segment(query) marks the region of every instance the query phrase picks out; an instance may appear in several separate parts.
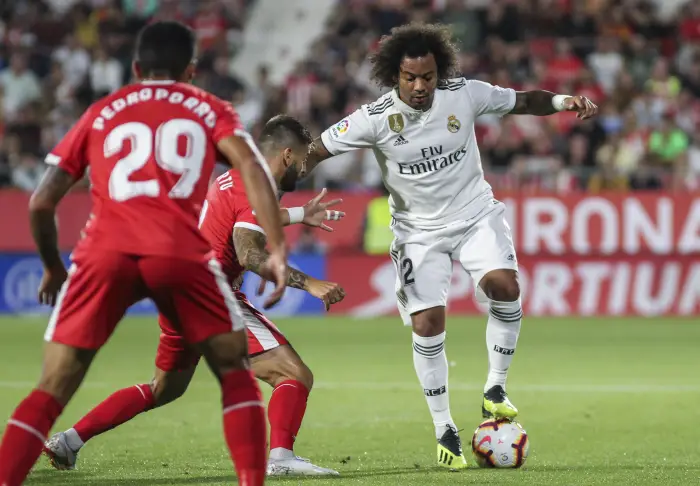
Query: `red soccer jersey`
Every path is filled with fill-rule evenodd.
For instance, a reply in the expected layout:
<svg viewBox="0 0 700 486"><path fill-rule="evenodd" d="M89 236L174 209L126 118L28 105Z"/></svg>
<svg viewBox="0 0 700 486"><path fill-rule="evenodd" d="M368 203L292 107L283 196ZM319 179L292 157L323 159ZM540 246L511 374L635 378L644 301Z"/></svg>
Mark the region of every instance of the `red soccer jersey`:
<svg viewBox="0 0 700 486"><path fill-rule="evenodd" d="M230 170L217 178L214 183L210 186L200 220L200 229L215 252L215 257L221 263L222 268L230 283L235 287L240 286L240 279L245 270L240 264L233 245L232 232L235 227L246 228L264 233L249 203L241 177L238 171Z"/></svg>
<svg viewBox="0 0 700 486"><path fill-rule="evenodd" d="M161 81L146 81L125 87L92 105L65 137L46 158L46 162L59 167L79 180L89 166L93 209L82 239L76 247L76 256L82 252L102 249L131 254L199 259L210 251L210 246L198 229L198 219L218 153L216 143L242 129L239 119L232 107L218 98L189 84Z"/></svg>

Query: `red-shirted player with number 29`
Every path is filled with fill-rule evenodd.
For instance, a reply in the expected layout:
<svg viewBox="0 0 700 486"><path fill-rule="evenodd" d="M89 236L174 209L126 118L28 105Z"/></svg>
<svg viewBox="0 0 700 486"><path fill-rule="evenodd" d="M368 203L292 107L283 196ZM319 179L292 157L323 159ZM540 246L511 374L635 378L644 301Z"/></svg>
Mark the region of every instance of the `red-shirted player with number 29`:
<svg viewBox="0 0 700 486"><path fill-rule="evenodd" d="M216 159L221 154L239 168L252 205L267 236L271 254L261 269L262 276L278 285L268 305L281 298L288 279L285 242L271 172L231 107L218 98L188 84L194 73L195 37L191 30L176 22L157 22L146 27L139 36L133 71L140 82L123 88L92 105L46 160L52 166L31 199L30 208L32 229L45 269L39 292L40 301L55 305L45 336L44 364L38 385L16 409L5 430L0 447L0 486L20 486L40 454L48 431L80 385L96 352L104 345L129 306L144 298L151 298L176 331L205 358L222 387L223 431L242 486L264 485L266 462L266 420L260 391L251 370L247 369L247 341L242 313L209 244L198 228L198 219ZM56 243L55 207L76 181L82 178L89 166L93 207L92 216L72 256L72 267L66 273Z"/></svg>
<svg viewBox="0 0 700 486"><path fill-rule="evenodd" d="M337 475L337 471L317 466L309 461L298 458L294 452L294 444L305 414L308 397L313 385L313 374L278 328L251 304L240 290L245 270L257 273L269 256L266 250L266 237L250 205L238 171L231 169L217 178L210 187L200 219L200 229L210 243L229 283L234 290L245 319L251 368L256 377L274 388L268 407L270 430L270 454L267 469L269 475ZM76 467L79 452L88 441L146 412L165 405L179 398L187 389L199 362L199 354L187 344L166 318L160 316L161 335L155 362L156 368L151 382L130 386L114 392L84 416L68 430L54 434L47 442L45 451L55 469L70 470ZM303 171L312 140L311 136L299 121L289 116L278 115L266 123L258 141L261 152L268 162L274 178L283 192L295 190L298 174ZM342 200L323 202L325 190L303 207L280 210L284 224L302 223L331 231L324 221L340 219L345 213L327 209ZM337 284L318 280L295 269L290 269L288 286L305 290L325 303L327 308L343 299L345 291Z"/></svg>

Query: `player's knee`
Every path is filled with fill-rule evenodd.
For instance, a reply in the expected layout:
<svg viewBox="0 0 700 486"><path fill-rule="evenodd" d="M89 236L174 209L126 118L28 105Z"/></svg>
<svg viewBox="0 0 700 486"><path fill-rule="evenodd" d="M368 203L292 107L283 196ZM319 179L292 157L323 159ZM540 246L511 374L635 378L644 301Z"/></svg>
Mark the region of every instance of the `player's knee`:
<svg viewBox="0 0 700 486"><path fill-rule="evenodd" d="M255 376L269 384L274 388L287 381L296 381L301 383L309 390L313 388L314 376L310 369L301 359L294 355L294 358L290 358L278 361L273 367L269 367L265 370L261 370L260 375L257 371ZM254 365L253 370L257 369Z"/></svg>
<svg viewBox="0 0 700 486"><path fill-rule="evenodd" d="M308 366L304 363L302 361L295 371L295 376L293 379L303 384L309 391L312 389L314 381L314 377L312 372Z"/></svg>
<svg viewBox="0 0 700 486"><path fill-rule="evenodd" d="M445 331L445 307L437 307L417 312L411 315L413 332L422 337L429 337L436 336Z"/></svg>
<svg viewBox="0 0 700 486"><path fill-rule="evenodd" d="M517 280L512 280L503 283L503 284L495 288L492 299L503 302L512 302L517 301L520 297L520 289L519 284Z"/></svg>
<svg viewBox="0 0 700 486"><path fill-rule="evenodd" d="M155 407L161 407L178 399L184 394L187 388L187 385L183 385L174 380L170 380L165 377L158 378L154 377L150 383L150 387L153 397Z"/></svg>
<svg viewBox="0 0 700 486"><path fill-rule="evenodd" d="M482 281L482 288L487 296L492 300L503 302L512 302L517 301L520 297L520 288L517 271L496 271L486 275Z"/></svg>
<svg viewBox="0 0 700 486"><path fill-rule="evenodd" d="M46 346L42 373L37 388L51 395L62 404L67 404L79 387L95 354L93 350L82 350L54 343L50 343Z"/></svg>

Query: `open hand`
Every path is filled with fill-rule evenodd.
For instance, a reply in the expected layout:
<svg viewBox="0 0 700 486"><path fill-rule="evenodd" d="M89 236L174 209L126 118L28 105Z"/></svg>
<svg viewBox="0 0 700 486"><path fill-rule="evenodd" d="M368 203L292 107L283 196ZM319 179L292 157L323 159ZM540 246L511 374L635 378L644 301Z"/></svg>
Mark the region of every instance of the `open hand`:
<svg viewBox="0 0 700 486"><path fill-rule="evenodd" d="M329 232L334 230L325 224L325 221L336 221L342 219L346 214L341 211L326 209L341 203L343 199L336 199L325 202L321 202L327 193L327 189L324 188L319 194L303 206L305 214L302 223L309 226L316 227Z"/></svg>
<svg viewBox="0 0 700 486"><path fill-rule="evenodd" d="M577 113L577 118L584 120L592 117L596 115L598 111L598 107L589 99L585 96L572 96L564 100L564 105L568 111L572 111Z"/></svg>

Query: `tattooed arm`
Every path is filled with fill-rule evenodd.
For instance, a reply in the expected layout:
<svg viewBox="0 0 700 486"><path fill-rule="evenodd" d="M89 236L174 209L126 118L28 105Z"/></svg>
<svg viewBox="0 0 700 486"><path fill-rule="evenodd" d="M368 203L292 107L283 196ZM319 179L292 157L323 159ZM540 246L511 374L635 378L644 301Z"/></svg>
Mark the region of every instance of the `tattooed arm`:
<svg viewBox="0 0 700 486"><path fill-rule="evenodd" d="M542 90L516 92L516 96L515 105L509 114L526 114L540 116L545 116L553 114L559 111L572 111L577 112L579 118L584 119L590 118L597 113L598 107L585 96L570 96L564 97L548 91ZM563 98L561 103L560 110L555 109L553 102L554 96L559 96Z"/></svg>
<svg viewBox="0 0 700 486"><path fill-rule="evenodd" d="M545 116L553 114L557 112L554 108L552 102L555 93L543 90L536 90L532 91L522 91L516 92L516 98L515 105L509 114L527 114L541 116Z"/></svg>
<svg viewBox="0 0 700 486"><path fill-rule="evenodd" d="M269 254L266 248L266 236L261 232L244 228L234 228L233 233L233 240L236 253L241 264L245 269L257 274L259 274L260 268L268 258ZM304 273L290 267L287 282L287 286L308 291L308 281L312 278Z"/></svg>
<svg viewBox="0 0 700 486"><path fill-rule="evenodd" d="M233 240L236 252L240 262L247 270L257 273L260 267L267 259L269 255L265 248L266 238L264 234L258 231L242 228L233 228ZM303 290L323 301L327 311L331 305L343 300L345 296L345 290L336 283L319 280L300 271L290 267L286 286Z"/></svg>

